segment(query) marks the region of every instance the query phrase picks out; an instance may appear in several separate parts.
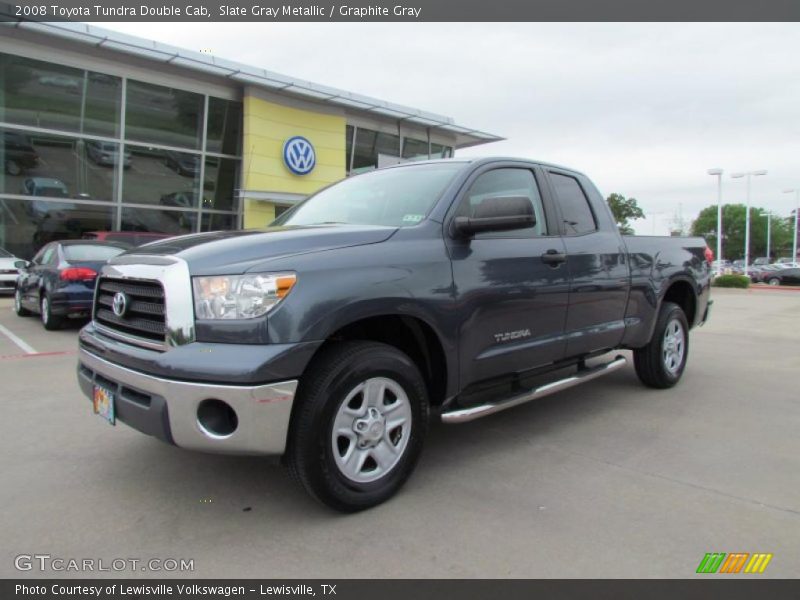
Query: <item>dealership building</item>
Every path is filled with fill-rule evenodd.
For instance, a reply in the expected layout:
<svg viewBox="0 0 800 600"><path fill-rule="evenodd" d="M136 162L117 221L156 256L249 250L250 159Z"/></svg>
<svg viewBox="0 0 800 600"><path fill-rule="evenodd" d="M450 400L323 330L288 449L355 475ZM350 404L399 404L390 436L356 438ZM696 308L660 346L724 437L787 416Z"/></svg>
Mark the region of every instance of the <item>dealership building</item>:
<svg viewBox="0 0 800 600"><path fill-rule="evenodd" d="M286 76L255 67L79 23L0 23L0 128L3 138L0 161L0 247L28 259L44 244L55 239L79 238L95 231L159 232L172 234L267 226L277 215L320 188L352 174L401 161L453 156L457 149L499 140L498 136L455 124L451 118Z"/></svg>

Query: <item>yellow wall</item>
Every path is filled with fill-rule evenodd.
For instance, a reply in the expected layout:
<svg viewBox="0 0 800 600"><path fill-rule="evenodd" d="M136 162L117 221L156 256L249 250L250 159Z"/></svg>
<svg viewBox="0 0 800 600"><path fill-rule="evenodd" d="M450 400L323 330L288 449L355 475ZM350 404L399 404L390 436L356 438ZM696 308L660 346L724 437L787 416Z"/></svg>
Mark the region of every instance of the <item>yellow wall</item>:
<svg viewBox="0 0 800 600"><path fill-rule="evenodd" d="M346 141L346 117L307 111L274 103L246 94L244 100L243 145L243 189L249 191L309 194L329 184L345 177ZM313 144L316 155L316 165L313 171L306 175L295 175L285 166L282 156L284 140L296 135L304 136ZM274 204L246 198L244 214L244 228L265 227L274 217Z"/></svg>

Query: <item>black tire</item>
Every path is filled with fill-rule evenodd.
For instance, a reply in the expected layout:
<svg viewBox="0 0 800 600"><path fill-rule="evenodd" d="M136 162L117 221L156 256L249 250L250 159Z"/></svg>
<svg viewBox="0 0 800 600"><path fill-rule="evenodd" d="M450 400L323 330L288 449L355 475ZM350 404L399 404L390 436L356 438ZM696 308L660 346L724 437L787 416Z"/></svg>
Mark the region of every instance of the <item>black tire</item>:
<svg viewBox="0 0 800 600"><path fill-rule="evenodd" d="M306 370L307 376L301 381L290 428L286 458L286 463L292 476L314 497L326 505L343 512L355 512L373 507L387 500L399 490L411 474L419 458L427 429L429 409L426 385L416 365L408 356L391 346L382 343L353 341L337 343L325 348ZM410 435L405 428L400 434L405 440L394 464L375 481L358 482L347 476L337 463L345 458L335 456L337 440L333 432L333 424L345 409L344 402L350 395L348 406L353 403L353 393L362 383L378 378L399 385L399 391L405 394L404 409L410 416ZM369 454L371 449L359 446L367 441L352 439L353 451ZM380 428L388 439L392 434L391 430ZM353 421L353 431L356 427L360 418ZM367 407L366 394L362 406ZM384 444L383 439L375 444Z"/></svg>
<svg viewBox="0 0 800 600"><path fill-rule="evenodd" d="M57 330L61 328L63 324L63 317L52 313L51 301L47 294L42 294L40 301L40 316L43 327L49 331Z"/></svg>
<svg viewBox="0 0 800 600"><path fill-rule="evenodd" d="M651 340L646 346L634 350L634 364L637 375L643 384L649 387L660 389L664 389L672 387L680 380L686 365L689 349L689 331L688 322L685 314L679 305L669 302L664 302L661 307ZM673 328L677 324L681 328L683 336L683 345L680 361L675 360L675 353L668 352L666 336L668 327Z"/></svg>
<svg viewBox="0 0 800 600"><path fill-rule="evenodd" d="M773 286L779 286L780 284L780 279L778 278L774 278L774 277L767 280L768 285Z"/></svg>
<svg viewBox="0 0 800 600"><path fill-rule="evenodd" d="M20 289L16 289L14 296L14 310L17 315L21 317L31 316L32 312L22 306L21 293Z"/></svg>

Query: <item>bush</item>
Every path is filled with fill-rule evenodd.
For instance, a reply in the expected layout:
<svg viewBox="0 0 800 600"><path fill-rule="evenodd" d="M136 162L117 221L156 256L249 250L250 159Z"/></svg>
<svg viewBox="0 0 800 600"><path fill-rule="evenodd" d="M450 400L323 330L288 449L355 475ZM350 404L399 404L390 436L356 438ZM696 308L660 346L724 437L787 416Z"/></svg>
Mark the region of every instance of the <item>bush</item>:
<svg viewBox="0 0 800 600"><path fill-rule="evenodd" d="M745 289L749 287L751 282L748 276L730 274L728 275L720 275L713 280L713 284L715 287L740 288Z"/></svg>

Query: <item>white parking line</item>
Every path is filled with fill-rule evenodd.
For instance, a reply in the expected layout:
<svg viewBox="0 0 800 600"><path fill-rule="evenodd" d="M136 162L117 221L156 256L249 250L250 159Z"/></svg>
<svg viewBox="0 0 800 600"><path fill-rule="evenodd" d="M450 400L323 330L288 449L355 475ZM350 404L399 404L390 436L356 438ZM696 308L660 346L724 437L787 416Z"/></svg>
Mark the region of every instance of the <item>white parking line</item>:
<svg viewBox="0 0 800 600"><path fill-rule="evenodd" d="M0 323L0 333L3 333L7 337L27 354L35 354L38 352L36 350Z"/></svg>

